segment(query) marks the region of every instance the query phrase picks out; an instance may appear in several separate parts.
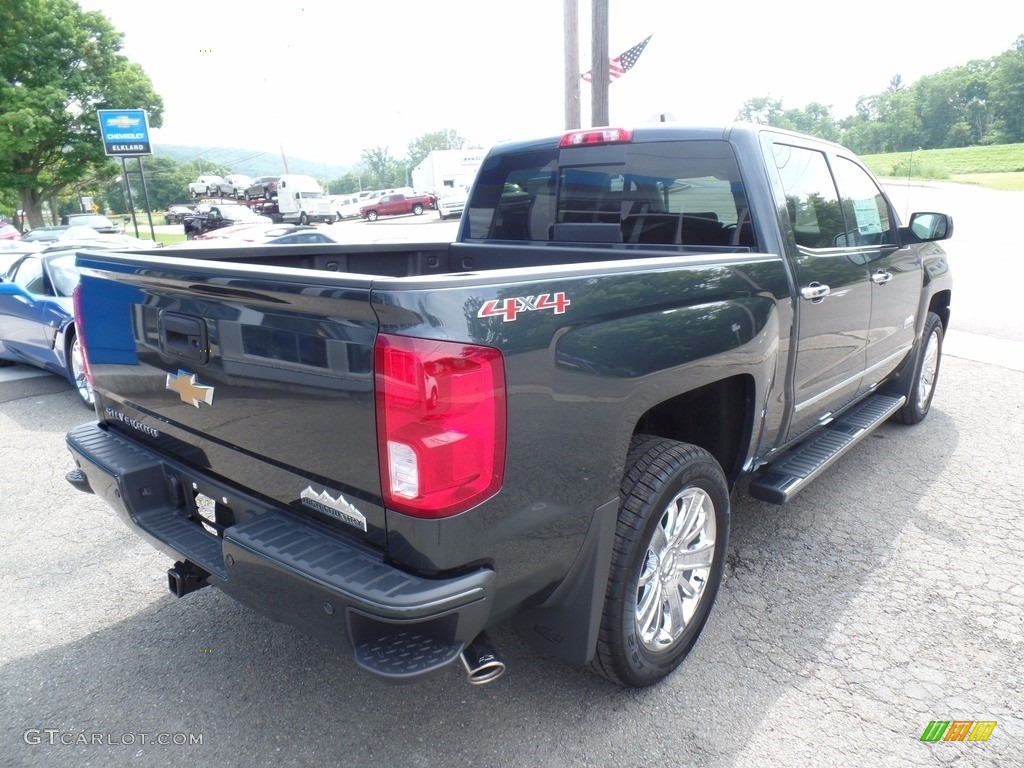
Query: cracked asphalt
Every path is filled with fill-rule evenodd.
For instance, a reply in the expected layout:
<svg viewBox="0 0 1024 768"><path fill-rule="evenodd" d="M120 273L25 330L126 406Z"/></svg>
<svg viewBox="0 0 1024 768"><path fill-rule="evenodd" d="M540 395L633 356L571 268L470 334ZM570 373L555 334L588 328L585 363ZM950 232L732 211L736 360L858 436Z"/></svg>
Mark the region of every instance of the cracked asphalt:
<svg viewBox="0 0 1024 768"><path fill-rule="evenodd" d="M350 657L253 613L212 589L176 601L166 590L168 559L127 530L100 500L74 492L62 478L71 463L63 442L65 431L90 417L66 384L49 375L0 380L0 680L0 764L14 766L316 765L429 767L450 766L1024 766L1024 518L1020 506L1024 477L1024 362L1019 303L1000 301L1023 284L992 275L1024 276L1007 232L989 240L978 224L998 205L1018 216L1024 196L932 186L922 189L920 209L952 211L960 228L950 248L958 286L951 333L931 414L917 427L886 424L783 508L754 501L737 488L725 581L705 632L684 665L662 684L643 691L619 690L591 674L537 654L503 626L491 635L509 670L493 685L475 688L457 671L414 687L386 687L359 671ZM997 721L988 741L924 743L919 738L932 720Z"/></svg>

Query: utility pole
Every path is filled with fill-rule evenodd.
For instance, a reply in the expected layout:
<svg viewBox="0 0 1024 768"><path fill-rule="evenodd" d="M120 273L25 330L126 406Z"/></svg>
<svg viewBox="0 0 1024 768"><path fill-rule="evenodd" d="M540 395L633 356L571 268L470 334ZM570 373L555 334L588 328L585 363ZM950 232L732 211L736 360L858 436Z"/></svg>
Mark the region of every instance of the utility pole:
<svg viewBox="0 0 1024 768"><path fill-rule="evenodd" d="M579 47L578 30L578 0L564 0L564 64L565 86L565 130L581 128Z"/></svg>
<svg viewBox="0 0 1024 768"><path fill-rule="evenodd" d="M609 94L609 39L608 16L609 4L608 0L592 0L592 53L591 74L592 114L591 127L606 126L610 123L608 98Z"/></svg>

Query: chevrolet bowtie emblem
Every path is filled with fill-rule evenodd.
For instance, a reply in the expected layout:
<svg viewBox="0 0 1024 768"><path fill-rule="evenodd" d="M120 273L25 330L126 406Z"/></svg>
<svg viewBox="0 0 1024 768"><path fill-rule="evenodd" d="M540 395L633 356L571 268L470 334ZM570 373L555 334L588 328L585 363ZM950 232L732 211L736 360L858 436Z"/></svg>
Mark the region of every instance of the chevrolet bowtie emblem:
<svg viewBox="0 0 1024 768"><path fill-rule="evenodd" d="M200 385L196 383L197 376L180 369L177 374L167 373L166 388L179 394L182 401L199 409L201 403L212 406L214 393L214 387Z"/></svg>
<svg viewBox="0 0 1024 768"><path fill-rule="evenodd" d="M108 120L108 125L119 128L126 129L138 125L141 119L137 118L131 118L126 115L121 115Z"/></svg>

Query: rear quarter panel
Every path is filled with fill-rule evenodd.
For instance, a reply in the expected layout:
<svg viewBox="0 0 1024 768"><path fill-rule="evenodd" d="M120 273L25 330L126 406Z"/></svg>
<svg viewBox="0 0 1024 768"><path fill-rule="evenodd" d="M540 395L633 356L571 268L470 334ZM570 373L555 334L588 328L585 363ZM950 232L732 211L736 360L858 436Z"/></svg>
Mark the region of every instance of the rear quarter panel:
<svg viewBox="0 0 1024 768"><path fill-rule="evenodd" d="M372 296L384 332L473 343L500 349L505 357L509 435L504 486L496 497L459 516L439 521L423 521L392 513L388 517L389 552L398 559L426 570L454 568L467 561L494 564L505 608L558 582L575 558L597 508L616 499L630 438L641 415L655 405L696 387L734 375L750 375L762 403L783 359L779 353L779 299L788 295L779 257L761 254L729 254L721 257L695 256L590 265L500 271L421 280L414 286L377 281ZM514 318L493 312L512 305L517 307Z"/></svg>

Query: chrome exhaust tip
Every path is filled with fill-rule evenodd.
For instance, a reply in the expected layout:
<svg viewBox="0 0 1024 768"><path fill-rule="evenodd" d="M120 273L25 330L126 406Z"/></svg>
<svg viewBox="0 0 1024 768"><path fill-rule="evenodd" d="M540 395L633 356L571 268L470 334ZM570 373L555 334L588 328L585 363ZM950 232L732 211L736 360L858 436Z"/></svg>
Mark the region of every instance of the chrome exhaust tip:
<svg viewBox="0 0 1024 768"><path fill-rule="evenodd" d="M485 632L481 632L476 638L467 645L460 656L470 684L475 685L482 685L493 682L503 675L506 668L505 664L498 656Z"/></svg>

